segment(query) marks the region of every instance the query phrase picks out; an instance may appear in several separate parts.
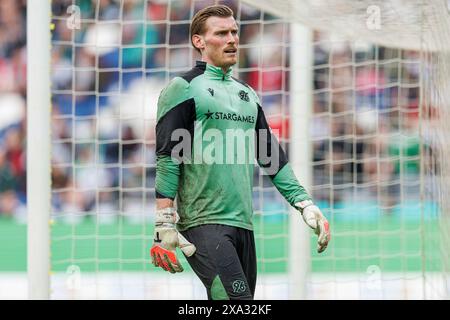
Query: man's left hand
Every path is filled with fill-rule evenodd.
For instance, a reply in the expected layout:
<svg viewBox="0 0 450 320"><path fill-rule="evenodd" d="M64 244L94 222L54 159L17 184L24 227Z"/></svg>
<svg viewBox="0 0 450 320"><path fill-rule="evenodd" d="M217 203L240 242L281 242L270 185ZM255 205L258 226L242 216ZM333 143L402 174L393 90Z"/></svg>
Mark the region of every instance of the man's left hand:
<svg viewBox="0 0 450 320"><path fill-rule="evenodd" d="M318 245L317 249L318 253L322 252L326 249L329 242L331 238L329 223L322 213L320 209L310 201L304 201L295 204L295 207L301 212L303 219L307 225L313 229L315 233L318 237Z"/></svg>

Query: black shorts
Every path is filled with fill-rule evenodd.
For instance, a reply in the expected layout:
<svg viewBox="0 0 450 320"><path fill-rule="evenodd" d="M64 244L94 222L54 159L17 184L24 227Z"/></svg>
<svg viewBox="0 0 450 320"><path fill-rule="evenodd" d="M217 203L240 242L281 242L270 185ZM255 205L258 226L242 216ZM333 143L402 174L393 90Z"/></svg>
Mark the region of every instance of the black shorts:
<svg viewBox="0 0 450 320"><path fill-rule="evenodd" d="M208 299L217 300L225 299L238 300L249 300L253 299L256 285L257 269L256 254L254 236L252 231L241 228L215 224L210 224L191 228L186 231L181 232L186 239L195 245L197 249L194 255L186 258L189 264L205 286L207 290Z"/></svg>

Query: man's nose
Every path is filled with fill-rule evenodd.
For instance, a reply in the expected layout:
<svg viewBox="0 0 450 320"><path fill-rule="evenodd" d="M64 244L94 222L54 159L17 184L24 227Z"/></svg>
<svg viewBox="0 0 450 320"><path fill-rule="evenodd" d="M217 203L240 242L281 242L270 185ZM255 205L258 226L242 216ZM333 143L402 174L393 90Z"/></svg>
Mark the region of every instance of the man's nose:
<svg viewBox="0 0 450 320"><path fill-rule="evenodd" d="M227 42L230 43L235 43L236 41L236 40L233 34L230 32L229 34L228 32L228 37Z"/></svg>

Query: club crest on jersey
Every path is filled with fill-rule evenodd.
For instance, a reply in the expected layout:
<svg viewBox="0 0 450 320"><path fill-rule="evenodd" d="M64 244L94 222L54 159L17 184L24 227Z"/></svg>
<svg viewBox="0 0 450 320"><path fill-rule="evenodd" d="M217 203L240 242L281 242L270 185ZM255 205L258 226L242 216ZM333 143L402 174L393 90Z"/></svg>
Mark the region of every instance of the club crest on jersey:
<svg viewBox="0 0 450 320"><path fill-rule="evenodd" d="M249 102L250 98L249 100L248 92L243 91L245 90L240 90L238 94L241 100L248 102Z"/></svg>
<svg viewBox="0 0 450 320"><path fill-rule="evenodd" d="M208 90L208 92L212 95L210 96L214 96L214 90L211 88L206 89Z"/></svg>

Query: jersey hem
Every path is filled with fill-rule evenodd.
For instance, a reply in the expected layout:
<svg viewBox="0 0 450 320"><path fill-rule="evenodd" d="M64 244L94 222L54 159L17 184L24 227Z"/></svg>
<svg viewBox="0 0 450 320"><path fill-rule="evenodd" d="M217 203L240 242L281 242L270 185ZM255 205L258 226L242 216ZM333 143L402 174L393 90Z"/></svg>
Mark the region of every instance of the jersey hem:
<svg viewBox="0 0 450 320"><path fill-rule="evenodd" d="M177 230L182 232L197 226L212 224L224 225L234 227L242 228L251 231L253 231L253 226L252 224L240 223L226 221L220 220L212 220L210 221L206 221L199 223L195 223L179 226L181 225L177 224Z"/></svg>

